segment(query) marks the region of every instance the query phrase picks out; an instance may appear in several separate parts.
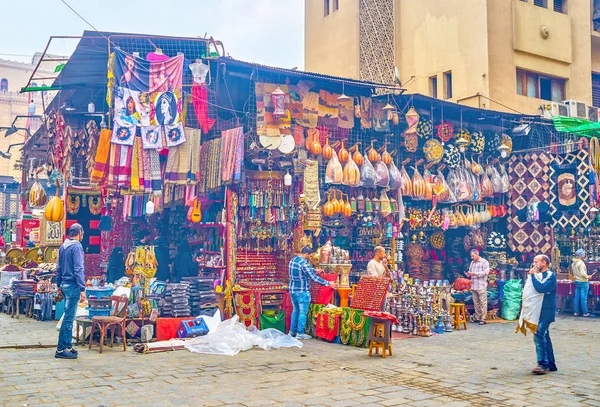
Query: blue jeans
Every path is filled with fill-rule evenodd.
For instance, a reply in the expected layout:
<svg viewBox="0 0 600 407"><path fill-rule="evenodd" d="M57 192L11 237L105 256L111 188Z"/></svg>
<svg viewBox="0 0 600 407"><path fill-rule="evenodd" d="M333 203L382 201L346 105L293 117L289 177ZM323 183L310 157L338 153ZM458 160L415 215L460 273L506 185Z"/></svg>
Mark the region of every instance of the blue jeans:
<svg viewBox="0 0 600 407"><path fill-rule="evenodd" d="M291 320L290 333L293 334L299 333L304 335L306 325L307 315L310 303L310 292L301 292L299 293L293 293L290 295L293 306L293 311L291 316Z"/></svg>
<svg viewBox="0 0 600 407"><path fill-rule="evenodd" d="M587 305L587 301L589 290L589 282L575 282L574 310L574 313L579 313L580 310L582 315L584 315L589 313Z"/></svg>
<svg viewBox="0 0 600 407"><path fill-rule="evenodd" d="M536 351L537 355L538 365L545 368L551 368L556 367L555 360L552 343L550 338L549 331L549 327L551 323L544 321L540 321L538 327L537 332L534 336L534 342L536 346Z"/></svg>
<svg viewBox="0 0 600 407"><path fill-rule="evenodd" d="M80 290L77 285L64 284L60 286L65 302L65 308L62 322L59 334L57 349L59 351L72 348L72 335L73 325L80 297Z"/></svg>

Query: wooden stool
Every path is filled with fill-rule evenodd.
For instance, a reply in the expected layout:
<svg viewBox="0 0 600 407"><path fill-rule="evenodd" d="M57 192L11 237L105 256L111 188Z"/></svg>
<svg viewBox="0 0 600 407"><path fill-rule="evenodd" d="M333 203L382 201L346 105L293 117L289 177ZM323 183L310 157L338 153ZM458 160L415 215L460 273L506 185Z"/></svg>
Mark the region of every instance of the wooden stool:
<svg viewBox="0 0 600 407"><path fill-rule="evenodd" d="M452 315L454 319L454 329L460 331L461 327L461 323L464 324L464 329L467 330L467 319L466 315L465 304L461 303L450 303L450 315ZM462 322L461 320L462 317Z"/></svg>
<svg viewBox="0 0 600 407"><path fill-rule="evenodd" d="M13 303L11 315L11 318L19 319L20 313L20 304L23 300L25 304L25 315L29 317L33 314L33 296L16 296L12 298Z"/></svg>
<svg viewBox="0 0 600 407"><path fill-rule="evenodd" d="M369 342L369 356L372 356L373 349L375 349L375 354L379 354L379 349L382 349L382 357L386 359L386 351L388 351L390 356L392 355L392 350L391 329L392 323L390 320L371 317L371 323L372 325L370 334L368 338Z"/></svg>

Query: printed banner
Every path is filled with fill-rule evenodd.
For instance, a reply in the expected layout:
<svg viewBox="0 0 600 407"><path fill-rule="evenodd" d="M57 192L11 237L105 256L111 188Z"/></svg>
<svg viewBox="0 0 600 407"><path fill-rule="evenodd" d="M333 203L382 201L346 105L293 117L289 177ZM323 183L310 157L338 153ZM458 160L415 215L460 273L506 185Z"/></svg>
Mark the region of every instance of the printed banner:
<svg viewBox="0 0 600 407"><path fill-rule="evenodd" d="M182 85L184 54L180 55L160 61L155 61L151 62L116 49L115 52L115 70L114 74L117 81L117 85L123 87L136 91L143 92L166 92L170 91L181 90Z"/></svg>

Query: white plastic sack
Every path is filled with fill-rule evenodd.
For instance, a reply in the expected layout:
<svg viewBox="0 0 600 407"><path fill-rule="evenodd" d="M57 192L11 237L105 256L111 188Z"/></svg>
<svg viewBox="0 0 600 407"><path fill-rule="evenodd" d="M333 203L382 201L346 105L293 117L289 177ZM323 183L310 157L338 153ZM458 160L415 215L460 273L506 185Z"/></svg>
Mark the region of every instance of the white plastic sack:
<svg viewBox="0 0 600 407"><path fill-rule="evenodd" d="M221 322L215 331L205 336L197 337L184 342L185 348L192 352L216 355L223 355L234 356L241 351L249 350L256 346L264 350L294 347L302 348L303 344L298 340L279 331L271 328L260 331L255 328L246 329L244 325L238 322L238 316L236 315L231 319Z"/></svg>

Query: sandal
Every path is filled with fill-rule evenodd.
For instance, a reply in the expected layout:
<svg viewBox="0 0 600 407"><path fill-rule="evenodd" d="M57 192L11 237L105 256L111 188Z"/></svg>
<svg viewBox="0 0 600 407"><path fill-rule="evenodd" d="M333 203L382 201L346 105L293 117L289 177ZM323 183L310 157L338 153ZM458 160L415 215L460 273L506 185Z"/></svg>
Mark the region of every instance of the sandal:
<svg viewBox="0 0 600 407"><path fill-rule="evenodd" d="M484 321L479 321L479 325L485 325L488 323Z"/></svg>
<svg viewBox="0 0 600 407"><path fill-rule="evenodd" d="M593 314L588 313L588 314L581 315L584 317L590 318L594 318L596 316Z"/></svg>
<svg viewBox="0 0 600 407"><path fill-rule="evenodd" d="M549 369L546 368L541 366L538 366L532 370L532 373L536 375L545 375L548 371Z"/></svg>

